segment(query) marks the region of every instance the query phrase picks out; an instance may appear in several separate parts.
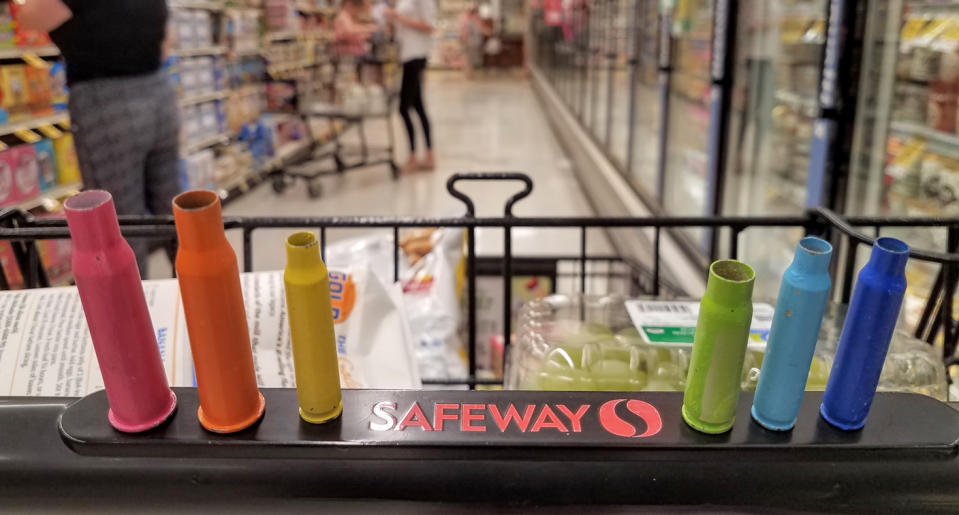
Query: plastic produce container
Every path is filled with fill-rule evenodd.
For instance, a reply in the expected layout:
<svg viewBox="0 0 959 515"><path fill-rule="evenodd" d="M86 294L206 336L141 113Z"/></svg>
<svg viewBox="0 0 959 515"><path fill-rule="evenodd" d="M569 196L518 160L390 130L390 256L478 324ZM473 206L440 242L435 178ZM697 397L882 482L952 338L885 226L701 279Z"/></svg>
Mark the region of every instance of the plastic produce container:
<svg viewBox="0 0 959 515"><path fill-rule="evenodd" d="M505 376L505 389L541 390L683 391L692 346L684 343L648 343L640 334L627 313L624 298L619 296L584 296L552 295L527 303L520 311L515 343L510 349ZM947 393L946 372L937 349L897 329L885 361L879 385L879 391L915 392L945 401ZM805 390L822 391L826 385L845 316L845 306L831 303L826 311ZM753 342L747 351L741 382L744 391L755 390L764 353L763 344Z"/></svg>

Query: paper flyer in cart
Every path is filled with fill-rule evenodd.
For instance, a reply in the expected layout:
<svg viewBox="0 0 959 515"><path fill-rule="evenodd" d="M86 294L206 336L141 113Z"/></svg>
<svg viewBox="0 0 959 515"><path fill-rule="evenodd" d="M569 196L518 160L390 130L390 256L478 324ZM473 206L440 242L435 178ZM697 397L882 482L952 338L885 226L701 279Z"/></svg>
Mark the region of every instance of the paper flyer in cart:
<svg viewBox="0 0 959 515"><path fill-rule="evenodd" d="M0 292L0 396L81 396L104 388L76 287L54 288ZM421 386L405 314L399 292L392 292L365 269L330 272L347 279L352 290L349 309L336 326L342 386L346 388L417 388ZM295 387L289 329L286 312L282 272L261 272L241 275L258 384L264 387ZM187 329L176 279L143 281L144 290L169 382L173 386L195 386Z"/></svg>
<svg viewBox="0 0 959 515"><path fill-rule="evenodd" d="M104 388L79 296L75 287L54 288L0 292L0 311L3 315L0 335L0 395L47 396L79 396ZM144 291L170 385L193 385L192 365L176 280L144 281Z"/></svg>

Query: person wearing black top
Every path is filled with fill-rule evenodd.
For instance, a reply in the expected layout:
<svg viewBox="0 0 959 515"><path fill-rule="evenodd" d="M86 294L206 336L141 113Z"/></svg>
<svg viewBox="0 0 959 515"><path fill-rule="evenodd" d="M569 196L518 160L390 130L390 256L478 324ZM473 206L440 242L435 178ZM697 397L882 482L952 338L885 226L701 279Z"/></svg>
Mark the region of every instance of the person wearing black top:
<svg viewBox="0 0 959 515"><path fill-rule="evenodd" d="M12 0L23 4L19 21L24 28L48 31L64 57L69 88L69 111L78 159L85 188L105 189L113 195L118 215L171 214L173 197L178 193L179 125L178 103L175 89L167 74L161 70L168 12L165 0ZM136 252L142 275L146 273L147 242L133 240L131 244Z"/></svg>

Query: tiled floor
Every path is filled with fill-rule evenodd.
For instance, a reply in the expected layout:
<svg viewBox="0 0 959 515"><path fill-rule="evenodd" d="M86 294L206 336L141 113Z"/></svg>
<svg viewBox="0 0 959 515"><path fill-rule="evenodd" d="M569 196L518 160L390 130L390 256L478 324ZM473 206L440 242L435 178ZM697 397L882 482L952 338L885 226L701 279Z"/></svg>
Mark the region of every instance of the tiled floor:
<svg viewBox="0 0 959 515"><path fill-rule="evenodd" d="M325 194L319 199L309 199L302 180L280 195L267 185L259 187L227 205L225 216L327 216L350 215L455 216L463 213L462 204L446 192L446 180L452 173L463 171L521 171L531 176L534 182L533 194L516 205L514 214L521 216L590 216L592 211L527 81L517 75L486 77L468 81L456 72L428 72L426 88L426 100L432 123L437 165L435 172L411 174L393 182L385 165L322 179ZM514 230L514 253L528 255L573 255L579 248L578 230L529 230L518 228ZM261 270L282 268L285 260L282 242L288 230L264 231L254 233L254 269ZM505 200L518 189L518 184L464 184L474 201L479 216L501 215ZM478 234L478 252L485 255L502 252L502 231L490 229ZM394 131L396 136L398 162L402 163L408 154L406 139L399 118L395 116ZM589 252L609 254L610 248L603 234L589 234ZM164 256L153 256L150 277L169 277L169 266ZM384 123L369 130L374 145L387 141ZM330 231L330 242L347 235L345 231ZM237 233L229 236L239 252L240 239Z"/></svg>

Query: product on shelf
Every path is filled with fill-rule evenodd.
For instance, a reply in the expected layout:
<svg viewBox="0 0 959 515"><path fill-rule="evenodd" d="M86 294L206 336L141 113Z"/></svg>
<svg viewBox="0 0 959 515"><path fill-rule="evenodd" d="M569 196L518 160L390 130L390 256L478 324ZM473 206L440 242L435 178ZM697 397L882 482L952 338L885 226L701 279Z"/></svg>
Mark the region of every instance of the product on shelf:
<svg viewBox="0 0 959 515"><path fill-rule="evenodd" d="M56 186L58 182L58 175L53 143L50 139L44 139L33 144L36 155L38 165L40 186L41 191L46 191Z"/></svg>
<svg viewBox="0 0 959 515"><path fill-rule="evenodd" d="M956 127L956 117L959 98L957 98L957 84L953 82L942 81L936 80L931 82L929 87L927 115L926 116L927 125L934 130L950 133L954 132Z"/></svg>
<svg viewBox="0 0 959 515"><path fill-rule="evenodd" d="M10 48L16 46L15 30L16 26L10 6L16 2L2 2L0 5L0 48Z"/></svg>
<svg viewBox="0 0 959 515"><path fill-rule="evenodd" d="M16 258L10 241L0 241L0 266L6 276L7 282L11 290L22 289L25 285L23 277L17 264ZM2 164L0 164L0 188L2 188L3 174ZM4 195L0 189L0 206L3 202L2 195Z"/></svg>
<svg viewBox="0 0 959 515"><path fill-rule="evenodd" d="M215 189L214 176L214 152L207 148L180 158L180 186L182 190Z"/></svg>
<svg viewBox="0 0 959 515"><path fill-rule="evenodd" d="M227 10L221 20L221 26L222 42L235 52L245 53L259 51L260 10Z"/></svg>
<svg viewBox="0 0 959 515"><path fill-rule="evenodd" d="M929 91L925 84L918 84L906 82L901 83L897 82L895 86L894 97L894 101L891 107L892 109L891 118L895 120L920 124L925 124L929 101Z"/></svg>
<svg viewBox="0 0 959 515"><path fill-rule="evenodd" d="M51 285L64 285L69 283L73 280L72 267L72 247L70 239L46 239L36 241L41 261L47 274L48 279ZM37 218L63 219L65 215L61 210L56 212L34 214Z"/></svg>
<svg viewBox="0 0 959 515"><path fill-rule="evenodd" d="M237 141L245 144L251 155L254 162L259 166L275 155L275 150L278 148L274 131L271 129L269 124L262 122L245 124L238 133Z"/></svg>
<svg viewBox="0 0 959 515"><path fill-rule="evenodd" d="M66 71L65 64L61 61L57 61L51 64L49 72L49 81L51 93L51 100L55 111L63 111L67 110L68 89L66 79Z"/></svg>
<svg viewBox="0 0 959 515"><path fill-rule="evenodd" d="M50 71L46 68L41 68L28 65L25 68L25 74L27 83L28 101L28 106L30 111L33 116L43 116L53 114L54 109L53 102L53 92L50 80Z"/></svg>
<svg viewBox="0 0 959 515"><path fill-rule="evenodd" d="M241 144L237 143L226 146L216 157L214 161L213 181L218 187L222 187L230 181L238 179L254 169L254 165L251 153Z"/></svg>
<svg viewBox="0 0 959 515"><path fill-rule="evenodd" d="M245 87L231 91L224 107L225 113L226 126L228 131L235 134L240 132L244 125L255 122L262 114L264 110L263 101L262 88L254 86L245 86Z"/></svg>
<svg viewBox="0 0 959 515"><path fill-rule="evenodd" d="M0 67L0 91L2 91L2 106L8 115L10 120L17 120L26 118L30 115L29 104L29 99L27 87L26 69L26 65L5 65Z"/></svg>
<svg viewBox="0 0 959 515"><path fill-rule="evenodd" d="M0 206L4 206L13 204L21 200L19 190L14 186L16 165L14 153L9 149L0 150Z"/></svg>
<svg viewBox="0 0 959 515"><path fill-rule="evenodd" d="M266 25L268 30L276 32L291 31L299 31L301 28L294 0L266 0L264 4Z"/></svg>
<svg viewBox="0 0 959 515"><path fill-rule="evenodd" d="M16 22L15 33L16 46L27 47L42 46L51 44L48 34L44 32L22 28ZM22 5L16 1L6 2L15 21L18 18Z"/></svg>
<svg viewBox="0 0 959 515"><path fill-rule="evenodd" d="M78 183L81 179L80 171L73 140L72 134L65 133L61 136L53 140L53 146L57 172L58 184L67 184Z"/></svg>
<svg viewBox="0 0 959 515"><path fill-rule="evenodd" d="M14 187L18 192L19 199L31 199L39 196L40 170L36 151L33 145L25 144L16 146L12 147L7 151L12 153L15 164L14 173Z"/></svg>
<svg viewBox="0 0 959 515"><path fill-rule="evenodd" d="M267 84L267 109L272 112L277 112L296 113L296 90L294 84L283 81L272 81Z"/></svg>

